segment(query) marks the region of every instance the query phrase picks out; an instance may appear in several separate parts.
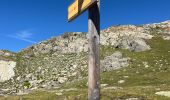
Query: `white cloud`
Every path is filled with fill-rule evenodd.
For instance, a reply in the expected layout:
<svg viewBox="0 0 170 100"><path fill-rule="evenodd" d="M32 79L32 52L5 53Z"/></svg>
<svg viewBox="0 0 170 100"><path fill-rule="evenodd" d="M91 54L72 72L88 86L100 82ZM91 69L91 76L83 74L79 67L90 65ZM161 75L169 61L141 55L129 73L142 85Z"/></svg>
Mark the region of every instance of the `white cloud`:
<svg viewBox="0 0 170 100"><path fill-rule="evenodd" d="M31 40L31 39L33 35L34 34L28 31L22 31L17 33L16 33L12 35L7 35L7 37L13 38L27 42L32 43L36 43L36 42Z"/></svg>
<svg viewBox="0 0 170 100"><path fill-rule="evenodd" d="M28 32L30 31L23 31L15 34L17 35L15 36L22 38L31 38L33 34L33 33Z"/></svg>

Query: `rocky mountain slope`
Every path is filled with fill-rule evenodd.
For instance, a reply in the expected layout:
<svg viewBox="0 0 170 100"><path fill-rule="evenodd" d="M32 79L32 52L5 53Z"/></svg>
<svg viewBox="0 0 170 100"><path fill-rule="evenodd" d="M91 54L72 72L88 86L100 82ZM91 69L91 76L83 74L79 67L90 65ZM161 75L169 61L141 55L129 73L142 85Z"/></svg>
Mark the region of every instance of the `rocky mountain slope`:
<svg viewBox="0 0 170 100"><path fill-rule="evenodd" d="M17 95L31 92L31 91L39 89L50 89L59 88L63 86L67 87L66 83L70 85L73 83L78 85L81 79L84 85L84 80L87 76L87 70L88 48L88 34L79 32L73 33L65 33L61 36L52 38L22 50L17 53L12 53L4 50L0 51L0 95L12 94ZM132 73L140 74L143 70L149 73L153 73L153 70L158 70L155 65L158 65L165 73L169 72L170 62L169 58L170 48L166 47L168 46L170 47L170 31L170 21L164 21L166 22L159 23L136 26L134 25L127 25L113 26L101 31L101 45L100 49L101 55L100 54L101 62L101 71L103 76L102 80L107 85L115 85L116 81L120 84L126 83L126 79L132 79L128 82L135 84L134 79L129 78ZM144 82L148 81L146 77L142 74L141 77L139 74L139 79L144 80ZM122 77L124 78L115 77L114 71ZM161 45L153 44L159 41ZM165 65L160 63L166 60ZM161 59L161 55L166 55L166 58L162 57ZM146 56L155 57L157 58L150 58ZM159 47L163 48L165 51L161 50ZM151 61L155 59L155 63ZM113 78L109 76L113 74ZM159 56L151 55L154 54ZM110 80L110 78L113 79L115 80ZM140 100L145 100L144 98ZM146 80L142 79L146 78Z"/></svg>

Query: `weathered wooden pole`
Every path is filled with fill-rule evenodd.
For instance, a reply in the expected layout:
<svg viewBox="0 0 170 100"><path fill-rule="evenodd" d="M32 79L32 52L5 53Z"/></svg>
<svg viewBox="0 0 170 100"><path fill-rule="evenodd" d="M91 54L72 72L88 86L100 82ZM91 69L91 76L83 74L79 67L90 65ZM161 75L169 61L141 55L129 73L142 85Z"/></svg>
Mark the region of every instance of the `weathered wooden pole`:
<svg viewBox="0 0 170 100"><path fill-rule="evenodd" d="M100 0L98 0L98 1L95 5L90 8L89 9L88 27L88 31L89 37L88 36L89 44L89 54L88 71L88 100L100 100L100 60L99 56L100 46L99 48L100 44Z"/></svg>

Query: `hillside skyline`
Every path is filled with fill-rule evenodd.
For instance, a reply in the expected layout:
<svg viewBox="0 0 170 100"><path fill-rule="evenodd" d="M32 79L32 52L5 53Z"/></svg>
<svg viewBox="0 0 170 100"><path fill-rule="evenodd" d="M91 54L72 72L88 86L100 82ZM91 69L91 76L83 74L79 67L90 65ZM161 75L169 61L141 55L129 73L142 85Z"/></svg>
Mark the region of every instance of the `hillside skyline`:
<svg viewBox="0 0 170 100"><path fill-rule="evenodd" d="M88 15L87 11L72 23L67 23L67 7L71 4L72 0L66 1L61 1L49 0L51 1L43 0L44 1L36 0L37 1L31 0L22 0L8 1L2 0L0 3L0 14L1 12L0 21L0 37L1 35L0 44L0 49L10 50L16 52L22 49L44 40L48 39L55 36L58 36L66 32L87 32L87 25L88 25L87 21ZM127 25L131 24L133 25L137 25L162 22L170 19L170 12L166 9L170 9L169 5L170 1L168 0L164 0L164 3L160 0L154 1L155 0L145 1L147 0L139 1L132 0L128 1L118 0L117 1L101 0L101 28L102 30L108 27L115 25Z"/></svg>

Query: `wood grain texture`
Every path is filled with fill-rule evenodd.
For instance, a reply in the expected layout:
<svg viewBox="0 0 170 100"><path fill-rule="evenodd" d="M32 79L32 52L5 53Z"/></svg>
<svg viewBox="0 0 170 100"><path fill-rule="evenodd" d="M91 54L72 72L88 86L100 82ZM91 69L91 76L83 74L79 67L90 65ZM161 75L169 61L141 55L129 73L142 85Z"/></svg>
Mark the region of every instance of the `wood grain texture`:
<svg viewBox="0 0 170 100"><path fill-rule="evenodd" d="M89 44L89 55L88 72L88 100L100 100L100 63L99 54L100 38L100 7L99 9L100 5L100 1L97 2L99 3L96 3L93 7L89 8L89 11L88 26L89 24L88 28L88 32L89 38L88 36Z"/></svg>

